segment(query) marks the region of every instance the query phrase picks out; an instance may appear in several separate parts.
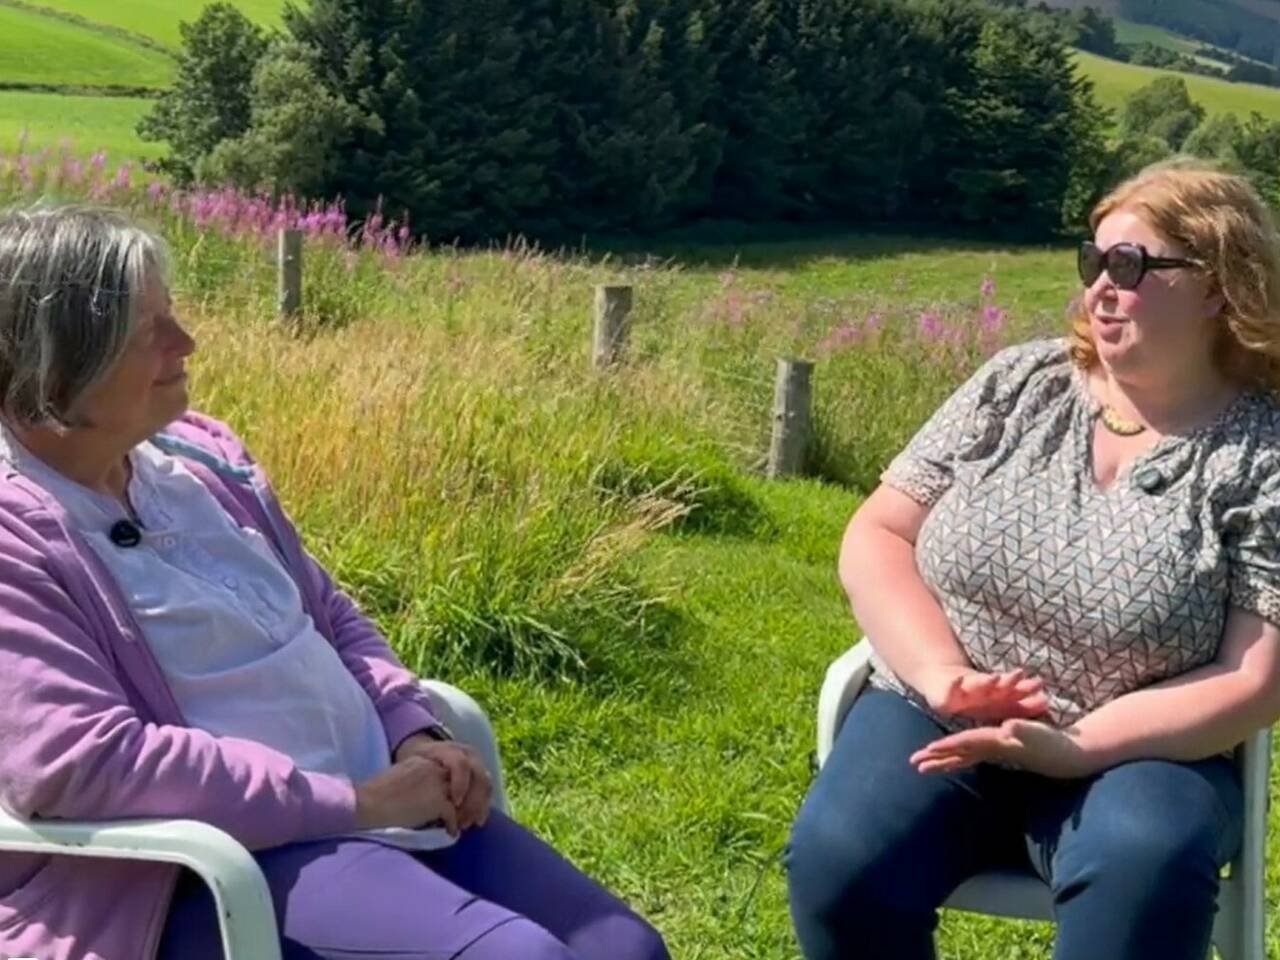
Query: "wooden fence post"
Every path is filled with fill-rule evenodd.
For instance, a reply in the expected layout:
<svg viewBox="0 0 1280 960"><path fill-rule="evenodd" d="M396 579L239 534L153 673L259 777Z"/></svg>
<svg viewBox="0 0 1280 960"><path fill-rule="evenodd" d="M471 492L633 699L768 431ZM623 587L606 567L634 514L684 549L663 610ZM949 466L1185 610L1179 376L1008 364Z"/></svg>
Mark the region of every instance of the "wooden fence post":
<svg viewBox="0 0 1280 960"><path fill-rule="evenodd" d="M629 316L633 301L632 287L617 285L597 285L595 289L592 362L595 369L604 370L619 362L626 350L630 327Z"/></svg>
<svg viewBox="0 0 1280 960"><path fill-rule="evenodd" d="M281 229L278 233L278 312L280 317L287 320L294 320L301 311L303 301L302 294L302 233L295 229Z"/></svg>
<svg viewBox="0 0 1280 960"><path fill-rule="evenodd" d="M812 389L811 378L813 363L806 361L780 358L777 362L772 420L772 431L766 476L772 480L802 472L810 434Z"/></svg>

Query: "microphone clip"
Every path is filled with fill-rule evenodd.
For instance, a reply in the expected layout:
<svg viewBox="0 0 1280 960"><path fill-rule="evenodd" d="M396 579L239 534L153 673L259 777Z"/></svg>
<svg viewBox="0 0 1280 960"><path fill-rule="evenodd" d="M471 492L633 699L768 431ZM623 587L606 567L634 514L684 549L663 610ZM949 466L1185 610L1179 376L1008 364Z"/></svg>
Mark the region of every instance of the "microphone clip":
<svg viewBox="0 0 1280 960"><path fill-rule="evenodd" d="M132 548L138 546L142 539L142 530L137 524L130 520L122 519L113 524L109 531L109 538L114 545L123 548Z"/></svg>

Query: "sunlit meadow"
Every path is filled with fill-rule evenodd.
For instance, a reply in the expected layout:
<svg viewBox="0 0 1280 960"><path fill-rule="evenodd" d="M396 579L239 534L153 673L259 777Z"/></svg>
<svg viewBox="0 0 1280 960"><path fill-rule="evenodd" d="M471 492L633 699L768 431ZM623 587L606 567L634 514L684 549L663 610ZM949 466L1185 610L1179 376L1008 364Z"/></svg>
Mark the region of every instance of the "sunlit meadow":
<svg viewBox="0 0 1280 960"><path fill-rule="evenodd" d="M359 599L413 669L459 682L487 704L499 733L518 814L656 921L679 958L796 958L778 855L809 778L814 706L823 668L857 637L832 573L841 526L886 462L952 387L1003 343L1060 329L1073 286L1067 248L1004 249L917 237L847 237L646 247L634 239L588 251L547 251L525 243L465 251L417 237L394 209L355 223L339 204L312 205L225 190L179 191L101 153L22 145L0 156L0 206L73 198L123 207L167 237L176 303L201 345L192 365L196 404L239 429L274 479L312 548ZM807 481L763 481L776 358L800 357L814 362L814 432ZM946 958L1048 958L1051 929L948 914L940 936ZM629 282L636 297L627 362L605 375L589 363L593 285ZM282 226L304 232L305 310L294 323L275 319L275 236Z"/></svg>

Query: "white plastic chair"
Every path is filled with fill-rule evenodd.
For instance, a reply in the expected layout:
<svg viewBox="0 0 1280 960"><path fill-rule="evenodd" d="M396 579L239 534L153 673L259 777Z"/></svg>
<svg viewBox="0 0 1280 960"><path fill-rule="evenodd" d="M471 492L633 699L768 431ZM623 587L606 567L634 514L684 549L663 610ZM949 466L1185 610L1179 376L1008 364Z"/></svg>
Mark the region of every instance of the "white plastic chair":
<svg viewBox="0 0 1280 960"><path fill-rule="evenodd" d="M265 879L249 851L223 830L200 821L175 819L145 819L109 822L50 821L24 821L0 810L0 851L167 862L181 865L197 873L212 891L218 909L225 960L280 960L279 938L273 906ZM437 681L423 681L423 686L431 695L437 714L459 740L477 749L493 779L493 807L510 814L495 737L486 714L470 696L453 686Z"/></svg>
<svg viewBox="0 0 1280 960"><path fill-rule="evenodd" d="M1242 848L1221 885L1212 939L1223 960L1265 960L1265 863L1271 730L1263 729L1251 736L1236 752L1244 789L1244 824ZM1030 871L1000 870L983 873L963 883L945 903L946 908L1019 919L1053 920L1049 887ZM820 768L827 760L838 731L848 711L864 687L871 671L871 645L865 638L830 665L819 698L817 724L817 761Z"/></svg>

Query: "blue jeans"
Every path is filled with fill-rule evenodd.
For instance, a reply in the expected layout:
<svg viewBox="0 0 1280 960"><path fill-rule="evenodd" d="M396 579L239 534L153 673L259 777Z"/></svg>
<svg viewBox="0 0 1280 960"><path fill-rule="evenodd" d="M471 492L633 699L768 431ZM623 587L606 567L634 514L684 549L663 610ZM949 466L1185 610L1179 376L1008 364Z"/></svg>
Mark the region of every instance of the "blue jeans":
<svg viewBox="0 0 1280 960"><path fill-rule="evenodd" d="M1128 762L1085 780L1056 780L986 765L948 775L918 775L907 758L946 731L898 694L872 689L859 696L796 819L786 856L792 917L805 960L930 960L939 907L963 880L993 866L1020 866L1034 870L1050 885L1058 930L1054 960L1204 960L1209 946L1221 867L1237 853L1242 833L1242 791L1233 764L1224 757L1186 764L1161 761Z"/></svg>

